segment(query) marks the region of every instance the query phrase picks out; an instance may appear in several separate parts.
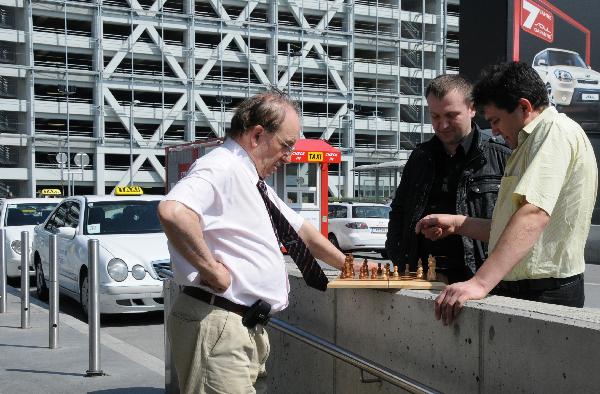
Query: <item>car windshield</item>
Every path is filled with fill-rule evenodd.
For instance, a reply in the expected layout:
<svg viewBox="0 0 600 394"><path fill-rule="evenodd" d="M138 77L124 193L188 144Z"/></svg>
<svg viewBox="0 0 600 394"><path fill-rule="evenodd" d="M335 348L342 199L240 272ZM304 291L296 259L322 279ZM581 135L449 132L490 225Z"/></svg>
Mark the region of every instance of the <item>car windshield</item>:
<svg viewBox="0 0 600 394"><path fill-rule="evenodd" d="M575 53L564 52L560 52L548 51L549 59L549 66L557 66L561 65L579 67L583 68L587 68L586 64L579 55Z"/></svg>
<svg viewBox="0 0 600 394"><path fill-rule="evenodd" d="M158 218L157 213L158 200L153 201L112 201L88 203L88 207L86 211L84 234L129 234L150 233L163 232Z"/></svg>
<svg viewBox="0 0 600 394"><path fill-rule="evenodd" d="M43 204L39 203L24 203L20 204L8 204L5 219L5 226L14 226L37 225L44 221L57 204L58 203L47 203Z"/></svg>
<svg viewBox="0 0 600 394"><path fill-rule="evenodd" d="M389 219L389 212L391 208L387 206L353 206L352 209L352 218L382 218Z"/></svg>

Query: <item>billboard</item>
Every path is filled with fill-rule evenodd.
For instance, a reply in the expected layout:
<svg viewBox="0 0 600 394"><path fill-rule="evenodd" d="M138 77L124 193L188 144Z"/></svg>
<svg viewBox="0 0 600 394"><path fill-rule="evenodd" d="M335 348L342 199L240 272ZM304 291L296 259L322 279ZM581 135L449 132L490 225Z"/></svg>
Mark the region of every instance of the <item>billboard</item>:
<svg viewBox="0 0 600 394"><path fill-rule="evenodd" d="M570 117L579 122L586 131L600 132L600 56L600 25L594 20L600 13L600 3L596 0L509 0L486 2L475 0L462 0L461 4L460 37L460 71L475 80L483 66L509 60L519 60L532 65L540 75L546 86L551 103L561 112L567 113Z"/></svg>
<svg viewBox="0 0 600 394"><path fill-rule="evenodd" d="M600 14L600 0L496 0L492 1L470 0L461 0L459 64L460 72L475 82L482 68L490 64L513 60L529 63L537 71L546 86L551 104L580 124L587 133L595 152L597 160L600 159L600 25L597 21ZM592 226L586 249L586 261L598 262L598 249L600 245L600 198L597 198L592 220ZM486 122L478 117L477 122L484 128Z"/></svg>

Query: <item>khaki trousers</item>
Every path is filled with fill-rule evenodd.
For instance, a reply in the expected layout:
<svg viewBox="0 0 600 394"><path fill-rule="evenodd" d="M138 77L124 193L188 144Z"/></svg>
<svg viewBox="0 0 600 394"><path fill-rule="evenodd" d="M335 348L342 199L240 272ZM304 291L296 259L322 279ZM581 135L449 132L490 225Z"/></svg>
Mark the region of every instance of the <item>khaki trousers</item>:
<svg viewBox="0 0 600 394"><path fill-rule="evenodd" d="M229 394L266 393L266 375L265 364L270 350L267 332L259 325L252 329L243 326L241 316L216 307L181 293L173 305L167 321L167 329L181 393L218 393Z"/></svg>

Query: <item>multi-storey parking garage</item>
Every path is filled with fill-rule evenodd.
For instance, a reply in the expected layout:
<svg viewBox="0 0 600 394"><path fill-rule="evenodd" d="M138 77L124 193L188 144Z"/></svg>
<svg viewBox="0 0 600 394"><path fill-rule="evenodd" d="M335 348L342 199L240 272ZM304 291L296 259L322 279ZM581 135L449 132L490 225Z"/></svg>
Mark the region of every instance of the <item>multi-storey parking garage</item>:
<svg viewBox="0 0 600 394"><path fill-rule="evenodd" d="M455 71L457 56L458 1L432 0L248 0L106 0L84 1L42 0L0 0L0 195L30 196L43 187L65 187L72 182L75 193L109 194L114 187L132 182L161 193L164 182L164 146L222 136L235 106L244 98L274 85L301 101L304 137L324 139L344 152L341 166L330 166L331 192L342 197L354 195L354 166L404 159L407 151L431 133L423 91L429 80L444 71ZM361 191L367 195L374 182L368 179Z"/></svg>

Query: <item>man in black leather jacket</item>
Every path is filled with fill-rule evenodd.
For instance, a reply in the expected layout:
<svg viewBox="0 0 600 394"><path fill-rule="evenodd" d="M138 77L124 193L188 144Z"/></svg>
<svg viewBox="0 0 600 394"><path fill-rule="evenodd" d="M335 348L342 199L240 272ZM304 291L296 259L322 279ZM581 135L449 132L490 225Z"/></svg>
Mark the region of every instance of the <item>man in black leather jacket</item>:
<svg viewBox="0 0 600 394"><path fill-rule="evenodd" d="M427 270L427 255L436 256L438 273L450 283L469 279L487 258L487 244L457 235L450 236L436 242L430 241L415 233L415 225L423 216L433 213L445 213L460 214L484 218L491 218L505 164L510 152L509 148L494 139L490 133L483 132L473 121L475 110L471 98L472 84L459 75L443 75L436 78L428 85L426 93L432 124L435 134L430 140L418 145L411 155L404 169L401 182L392 201L386 246L386 250L393 263L403 270L405 264L410 264L411 271L415 271L419 258L423 261L424 270Z"/></svg>

